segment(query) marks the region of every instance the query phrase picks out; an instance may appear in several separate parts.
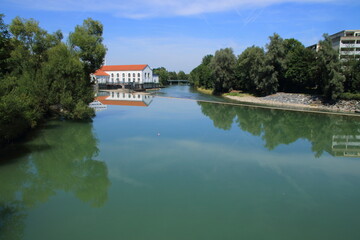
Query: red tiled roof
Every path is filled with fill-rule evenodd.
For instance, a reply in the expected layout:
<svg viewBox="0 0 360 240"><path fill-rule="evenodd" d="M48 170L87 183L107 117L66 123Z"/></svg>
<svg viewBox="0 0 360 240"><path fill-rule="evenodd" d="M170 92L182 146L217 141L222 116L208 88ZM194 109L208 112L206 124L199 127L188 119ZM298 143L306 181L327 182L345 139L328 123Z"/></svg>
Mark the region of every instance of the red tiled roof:
<svg viewBox="0 0 360 240"><path fill-rule="evenodd" d="M140 71L144 69L148 66L147 64L144 64L140 65L112 65L102 66L100 69L100 70L105 71Z"/></svg>
<svg viewBox="0 0 360 240"><path fill-rule="evenodd" d="M142 101L136 101L118 100L107 100L105 99L109 96L99 96L95 99L103 104L108 105L112 105L129 106L140 106L147 107L147 105Z"/></svg>
<svg viewBox="0 0 360 240"><path fill-rule="evenodd" d="M110 76L110 75L103 71L99 69L100 70L97 70L94 74L94 75L99 76Z"/></svg>

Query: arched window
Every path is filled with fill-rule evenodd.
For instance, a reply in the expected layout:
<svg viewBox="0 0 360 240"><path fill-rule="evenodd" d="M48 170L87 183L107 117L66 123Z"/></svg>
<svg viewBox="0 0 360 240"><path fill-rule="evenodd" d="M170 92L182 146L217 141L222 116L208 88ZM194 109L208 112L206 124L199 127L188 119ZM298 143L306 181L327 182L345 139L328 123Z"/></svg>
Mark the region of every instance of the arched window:
<svg viewBox="0 0 360 240"><path fill-rule="evenodd" d="M122 73L122 76L125 77L125 73Z"/></svg>
<svg viewBox="0 0 360 240"><path fill-rule="evenodd" d="M138 77L140 77L140 73L138 73Z"/></svg>
<svg viewBox="0 0 360 240"><path fill-rule="evenodd" d="M128 77L131 77L131 75L132 74L128 73Z"/></svg>
<svg viewBox="0 0 360 240"><path fill-rule="evenodd" d="M114 75L115 74L111 73L111 77L114 77Z"/></svg>
<svg viewBox="0 0 360 240"><path fill-rule="evenodd" d="M117 73L117 77L119 77L119 73Z"/></svg>
<svg viewBox="0 0 360 240"><path fill-rule="evenodd" d="M133 73L133 77L135 77L135 73Z"/></svg>

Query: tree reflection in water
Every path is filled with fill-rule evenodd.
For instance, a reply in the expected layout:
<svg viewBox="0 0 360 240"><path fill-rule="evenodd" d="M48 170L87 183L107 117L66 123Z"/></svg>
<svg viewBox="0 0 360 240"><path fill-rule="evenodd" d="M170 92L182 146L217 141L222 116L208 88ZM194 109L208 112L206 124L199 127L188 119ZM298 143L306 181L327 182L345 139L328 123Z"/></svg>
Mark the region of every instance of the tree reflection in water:
<svg viewBox="0 0 360 240"><path fill-rule="evenodd" d="M265 109L253 107L244 107L202 102L197 102L201 107L202 113L207 116L212 120L215 127L225 130L230 130L234 122L236 123L239 128L250 133L255 136L261 136L267 149L272 150L281 144L289 144L294 142L299 139L306 139L311 142L313 152L316 157L320 157L325 151L334 156L355 156L360 157L360 122L357 117L342 116L325 114L306 113L281 110Z"/></svg>
<svg viewBox="0 0 360 240"><path fill-rule="evenodd" d="M53 121L48 124L33 140L16 147L16 149L7 149L6 152L1 153L2 156L8 156L8 159L2 159L2 165L0 169L0 239L21 239L24 228L24 221L27 211L39 203L48 201L50 197L56 195L57 191L62 191L73 193L77 198L93 207L100 207L104 205L108 197L108 189L110 185L106 163L93 159L98 155L97 140L92 133L92 123L84 123Z"/></svg>

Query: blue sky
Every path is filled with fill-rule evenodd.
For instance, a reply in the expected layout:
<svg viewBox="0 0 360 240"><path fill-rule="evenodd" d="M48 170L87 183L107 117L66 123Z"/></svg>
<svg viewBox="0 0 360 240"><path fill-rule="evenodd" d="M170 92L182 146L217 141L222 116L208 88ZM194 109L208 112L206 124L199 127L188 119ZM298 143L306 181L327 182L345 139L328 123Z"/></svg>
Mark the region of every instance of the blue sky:
<svg viewBox="0 0 360 240"><path fill-rule="evenodd" d="M106 57L106 64L148 64L153 68L162 66L171 71L177 71L182 70L188 73L195 67L201 63L202 57L208 54L213 54L220 48L231 47L236 55L240 54L245 48L254 45L265 47L269 36L275 32L284 38L296 38L306 46L313 44L322 38L323 33L331 34L346 29L360 29L360 0L208 0L134 0L130 1L98 0L0 0L1 4L0 12L6 15L5 22L9 24L14 17L33 18L40 22L40 26L50 32L61 29L65 37L86 18L90 17L101 22L104 26L104 42L108 49Z"/></svg>

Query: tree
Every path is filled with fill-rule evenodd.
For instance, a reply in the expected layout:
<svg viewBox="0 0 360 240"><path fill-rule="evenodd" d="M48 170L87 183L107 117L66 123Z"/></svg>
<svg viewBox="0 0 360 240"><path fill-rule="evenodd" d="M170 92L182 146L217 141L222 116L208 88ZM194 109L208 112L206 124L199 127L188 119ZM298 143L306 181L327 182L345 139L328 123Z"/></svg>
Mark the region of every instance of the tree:
<svg viewBox="0 0 360 240"><path fill-rule="evenodd" d="M342 67L345 78L344 87L344 91L347 92L356 93L360 93L360 61L355 59L348 59L342 62Z"/></svg>
<svg viewBox="0 0 360 240"><path fill-rule="evenodd" d="M319 80L319 84L322 94L327 98L331 100L336 100L344 90L343 84L346 78L340 73L340 65L339 56L337 52L332 48L332 44L331 40L327 34L323 34L324 40L320 41L319 44L320 45L319 50L317 54L317 60L316 69L317 77Z"/></svg>
<svg viewBox="0 0 360 240"><path fill-rule="evenodd" d="M270 43L266 45L267 50L265 58L265 64L266 68L265 74L265 78L261 85L263 85L262 89L266 89L265 93L268 94L275 93L279 89L284 90L284 67L285 51L284 47L283 40L278 34L274 33L273 36L269 36Z"/></svg>
<svg viewBox="0 0 360 240"><path fill-rule="evenodd" d="M241 89L245 91L257 93L263 92L259 85L262 80L263 76L264 62L265 53L263 49L259 47L253 46L244 50L239 56L237 61L236 72L237 81L234 85L236 89Z"/></svg>
<svg viewBox="0 0 360 240"><path fill-rule="evenodd" d="M284 42L285 53L284 70L285 73L284 78L284 85L283 87L285 91L296 92L303 92L316 87L316 82L314 78L314 68L316 59L313 51L304 47L305 46L295 39L285 39Z"/></svg>
<svg viewBox="0 0 360 240"><path fill-rule="evenodd" d="M3 19L4 15L0 13L0 78L1 78L7 73L10 71L10 67L9 60L11 56L11 50L12 50L10 34L8 30L8 26L4 23Z"/></svg>
<svg viewBox="0 0 360 240"><path fill-rule="evenodd" d="M213 89L214 87L214 81L212 69L211 70L210 64L213 57L213 55L207 55L203 57L202 62L199 66L192 70L190 73L189 81L196 87L200 87L208 89Z"/></svg>
<svg viewBox="0 0 360 240"><path fill-rule="evenodd" d="M186 75L184 71L179 71L177 75L179 80L188 80L188 76Z"/></svg>
<svg viewBox="0 0 360 240"><path fill-rule="evenodd" d="M210 68L212 69L214 77L215 82L214 83L214 90L216 93L220 93L228 91L233 85L235 77L236 58L231 48L224 48L226 49L221 49L215 52L215 54L210 63Z"/></svg>
<svg viewBox="0 0 360 240"><path fill-rule="evenodd" d="M169 75L169 74L165 67L161 67L159 68L153 69L154 74L159 75L159 80L161 85L164 86L168 85Z"/></svg>
<svg viewBox="0 0 360 240"><path fill-rule="evenodd" d="M75 27L75 31L69 35L69 42L70 46L78 55L84 65L85 76L87 77L90 85L90 74L93 73L103 65L104 59L107 49L102 43L103 39L102 35L103 31L103 25L98 21L89 18L83 21L83 25L79 25Z"/></svg>
<svg viewBox="0 0 360 240"><path fill-rule="evenodd" d="M178 80L178 77L176 72L174 71L170 72L168 72L169 80Z"/></svg>

